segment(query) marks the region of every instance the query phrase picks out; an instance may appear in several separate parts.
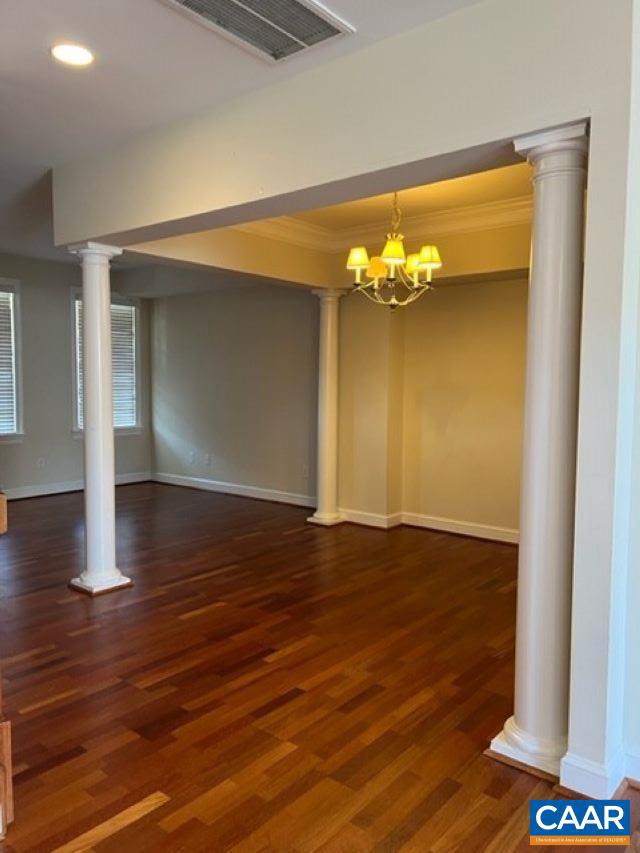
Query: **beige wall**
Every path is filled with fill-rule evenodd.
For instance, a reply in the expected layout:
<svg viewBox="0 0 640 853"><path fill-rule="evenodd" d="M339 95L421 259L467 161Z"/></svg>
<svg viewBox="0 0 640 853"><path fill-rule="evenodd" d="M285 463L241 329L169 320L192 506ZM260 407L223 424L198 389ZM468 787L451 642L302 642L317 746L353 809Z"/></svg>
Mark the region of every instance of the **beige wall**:
<svg viewBox="0 0 640 853"><path fill-rule="evenodd" d="M340 420L340 506L352 519L377 524L400 522L399 514L413 523L438 526L439 522L454 522L467 532L515 538L517 534L522 432L526 322L526 280L453 285L443 284L409 308L392 313L352 294L341 301Z"/></svg>
<svg viewBox="0 0 640 853"><path fill-rule="evenodd" d="M152 346L153 408L156 472L174 477L201 479L282 492L294 498L307 498L315 493L315 469L318 323L318 299L310 293L287 287L264 286L214 293L172 297L154 300Z"/></svg>
<svg viewBox="0 0 640 853"><path fill-rule="evenodd" d="M514 530L518 528L518 518L524 390L527 282L523 280L444 287L426 296L405 313L404 400L404 512Z"/></svg>
<svg viewBox="0 0 640 853"><path fill-rule="evenodd" d="M372 304L359 294L352 293L342 298L340 305L339 455L339 505L350 518L367 523L375 523L375 516L386 516L401 510L401 494L402 414L401 399L403 379L402 359L404 315Z"/></svg>
<svg viewBox="0 0 640 853"><path fill-rule="evenodd" d="M72 382L71 288L80 285L80 271L77 265L33 260L16 256L0 255L0 277L16 279L20 281L21 348L24 438L11 443L0 442L0 486L15 496L80 486L83 476L83 440L73 433ZM118 436L116 440L116 467L119 474L149 473L151 451L148 404L148 315L143 305L141 321L142 345L143 406L142 411L144 428L141 434Z"/></svg>

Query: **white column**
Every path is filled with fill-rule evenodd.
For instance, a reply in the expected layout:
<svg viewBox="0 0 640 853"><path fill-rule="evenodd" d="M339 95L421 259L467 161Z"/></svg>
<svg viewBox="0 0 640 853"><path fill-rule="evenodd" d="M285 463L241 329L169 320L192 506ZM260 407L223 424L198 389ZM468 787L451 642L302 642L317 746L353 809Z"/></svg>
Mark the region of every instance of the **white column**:
<svg viewBox="0 0 640 853"><path fill-rule="evenodd" d="M583 213L587 155L586 125L582 123L517 139L514 146L533 165L534 211L528 311L525 417L521 495L514 714L491 744L493 751L524 764L558 775L560 762L567 748L571 597L575 496L575 481L582 274Z"/></svg>
<svg viewBox="0 0 640 853"><path fill-rule="evenodd" d="M115 484L111 336L110 283L110 259L122 253L121 249L94 243L86 243L69 249L81 258L83 287L83 388L85 539L86 563L84 573L70 581L71 587L87 594L96 595L131 585L131 580L123 575L116 566L115 525Z"/></svg>
<svg viewBox="0 0 640 853"><path fill-rule="evenodd" d="M339 300L345 291L327 289L315 291L320 300L320 329L319 352L317 476L317 510L308 520L319 525L330 526L337 524L342 520L338 508L338 384L339 358Z"/></svg>

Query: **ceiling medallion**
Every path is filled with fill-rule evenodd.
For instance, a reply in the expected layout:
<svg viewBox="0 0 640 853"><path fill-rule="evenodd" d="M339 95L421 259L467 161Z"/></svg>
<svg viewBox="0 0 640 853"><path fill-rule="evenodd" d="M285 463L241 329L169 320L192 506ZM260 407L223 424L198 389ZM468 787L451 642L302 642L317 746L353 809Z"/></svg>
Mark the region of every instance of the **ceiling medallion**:
<svg viewBox="0 0 640 853"><path fill-rule="evenodd" d="M367 249L362 246L350 249L346 268L355 272L354 290L363 294L372 301L393 309L411 304L432 288L433 271L441 268L442 264L438 249L435 245L423 245L419 252L406 255L404 247L404 237L400 231L402 214L398 204L398 192L393 197L391 228L381 255L369 258ZM364 271L366 280L361 276Z"/></svg>

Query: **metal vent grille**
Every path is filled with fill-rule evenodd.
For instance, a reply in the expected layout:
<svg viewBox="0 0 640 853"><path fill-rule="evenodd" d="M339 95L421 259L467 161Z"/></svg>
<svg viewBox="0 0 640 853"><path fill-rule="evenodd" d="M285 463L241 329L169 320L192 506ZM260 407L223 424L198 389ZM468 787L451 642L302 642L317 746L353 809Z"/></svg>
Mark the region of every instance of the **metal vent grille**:
<svg viewBox="0 0 640 853"><path fill-rule="evenodd" d="M346 32L354 32L353 28L313 0L163 0L168 4L180 9L204 24L239 42L266 57L278 61Z"/></svg>

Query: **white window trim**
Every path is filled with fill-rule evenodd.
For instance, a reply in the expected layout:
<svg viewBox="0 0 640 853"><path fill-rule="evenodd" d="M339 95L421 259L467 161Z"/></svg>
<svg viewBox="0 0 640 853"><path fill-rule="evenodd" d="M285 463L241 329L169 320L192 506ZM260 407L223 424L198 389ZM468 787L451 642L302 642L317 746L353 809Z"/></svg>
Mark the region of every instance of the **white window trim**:
<svg viewBox="0 0 640 853"><path fill-rule="evenodd" d="M12 444L22 442L25 437L23 415L23 385L22 362L22 338L21 289L19 280L0 277L0 290L14 292L14 310L13 314L14 328L15 370L16 400L16 432L0 435L0 444Z"/></svg>
<svg viewBox="0 0 640 853"><path fill-rule="evenodd" d="M135 316L136 358L136 425L129 427L114 427L115 434L119 436L140 435L144 433L145 429L142 419L142 402L141 337L140 333L141 319L141 300L131 297L126 297L112 291L111 296L111 304L132 305L137 309ZM72 346L71 351L72 387L72 433L75 438L83 438L84 430L78 423L77 417L78 405L78 388L76 368L75 300L82 297L82 288L72 286L70 296L70 329Z"/></svg>

